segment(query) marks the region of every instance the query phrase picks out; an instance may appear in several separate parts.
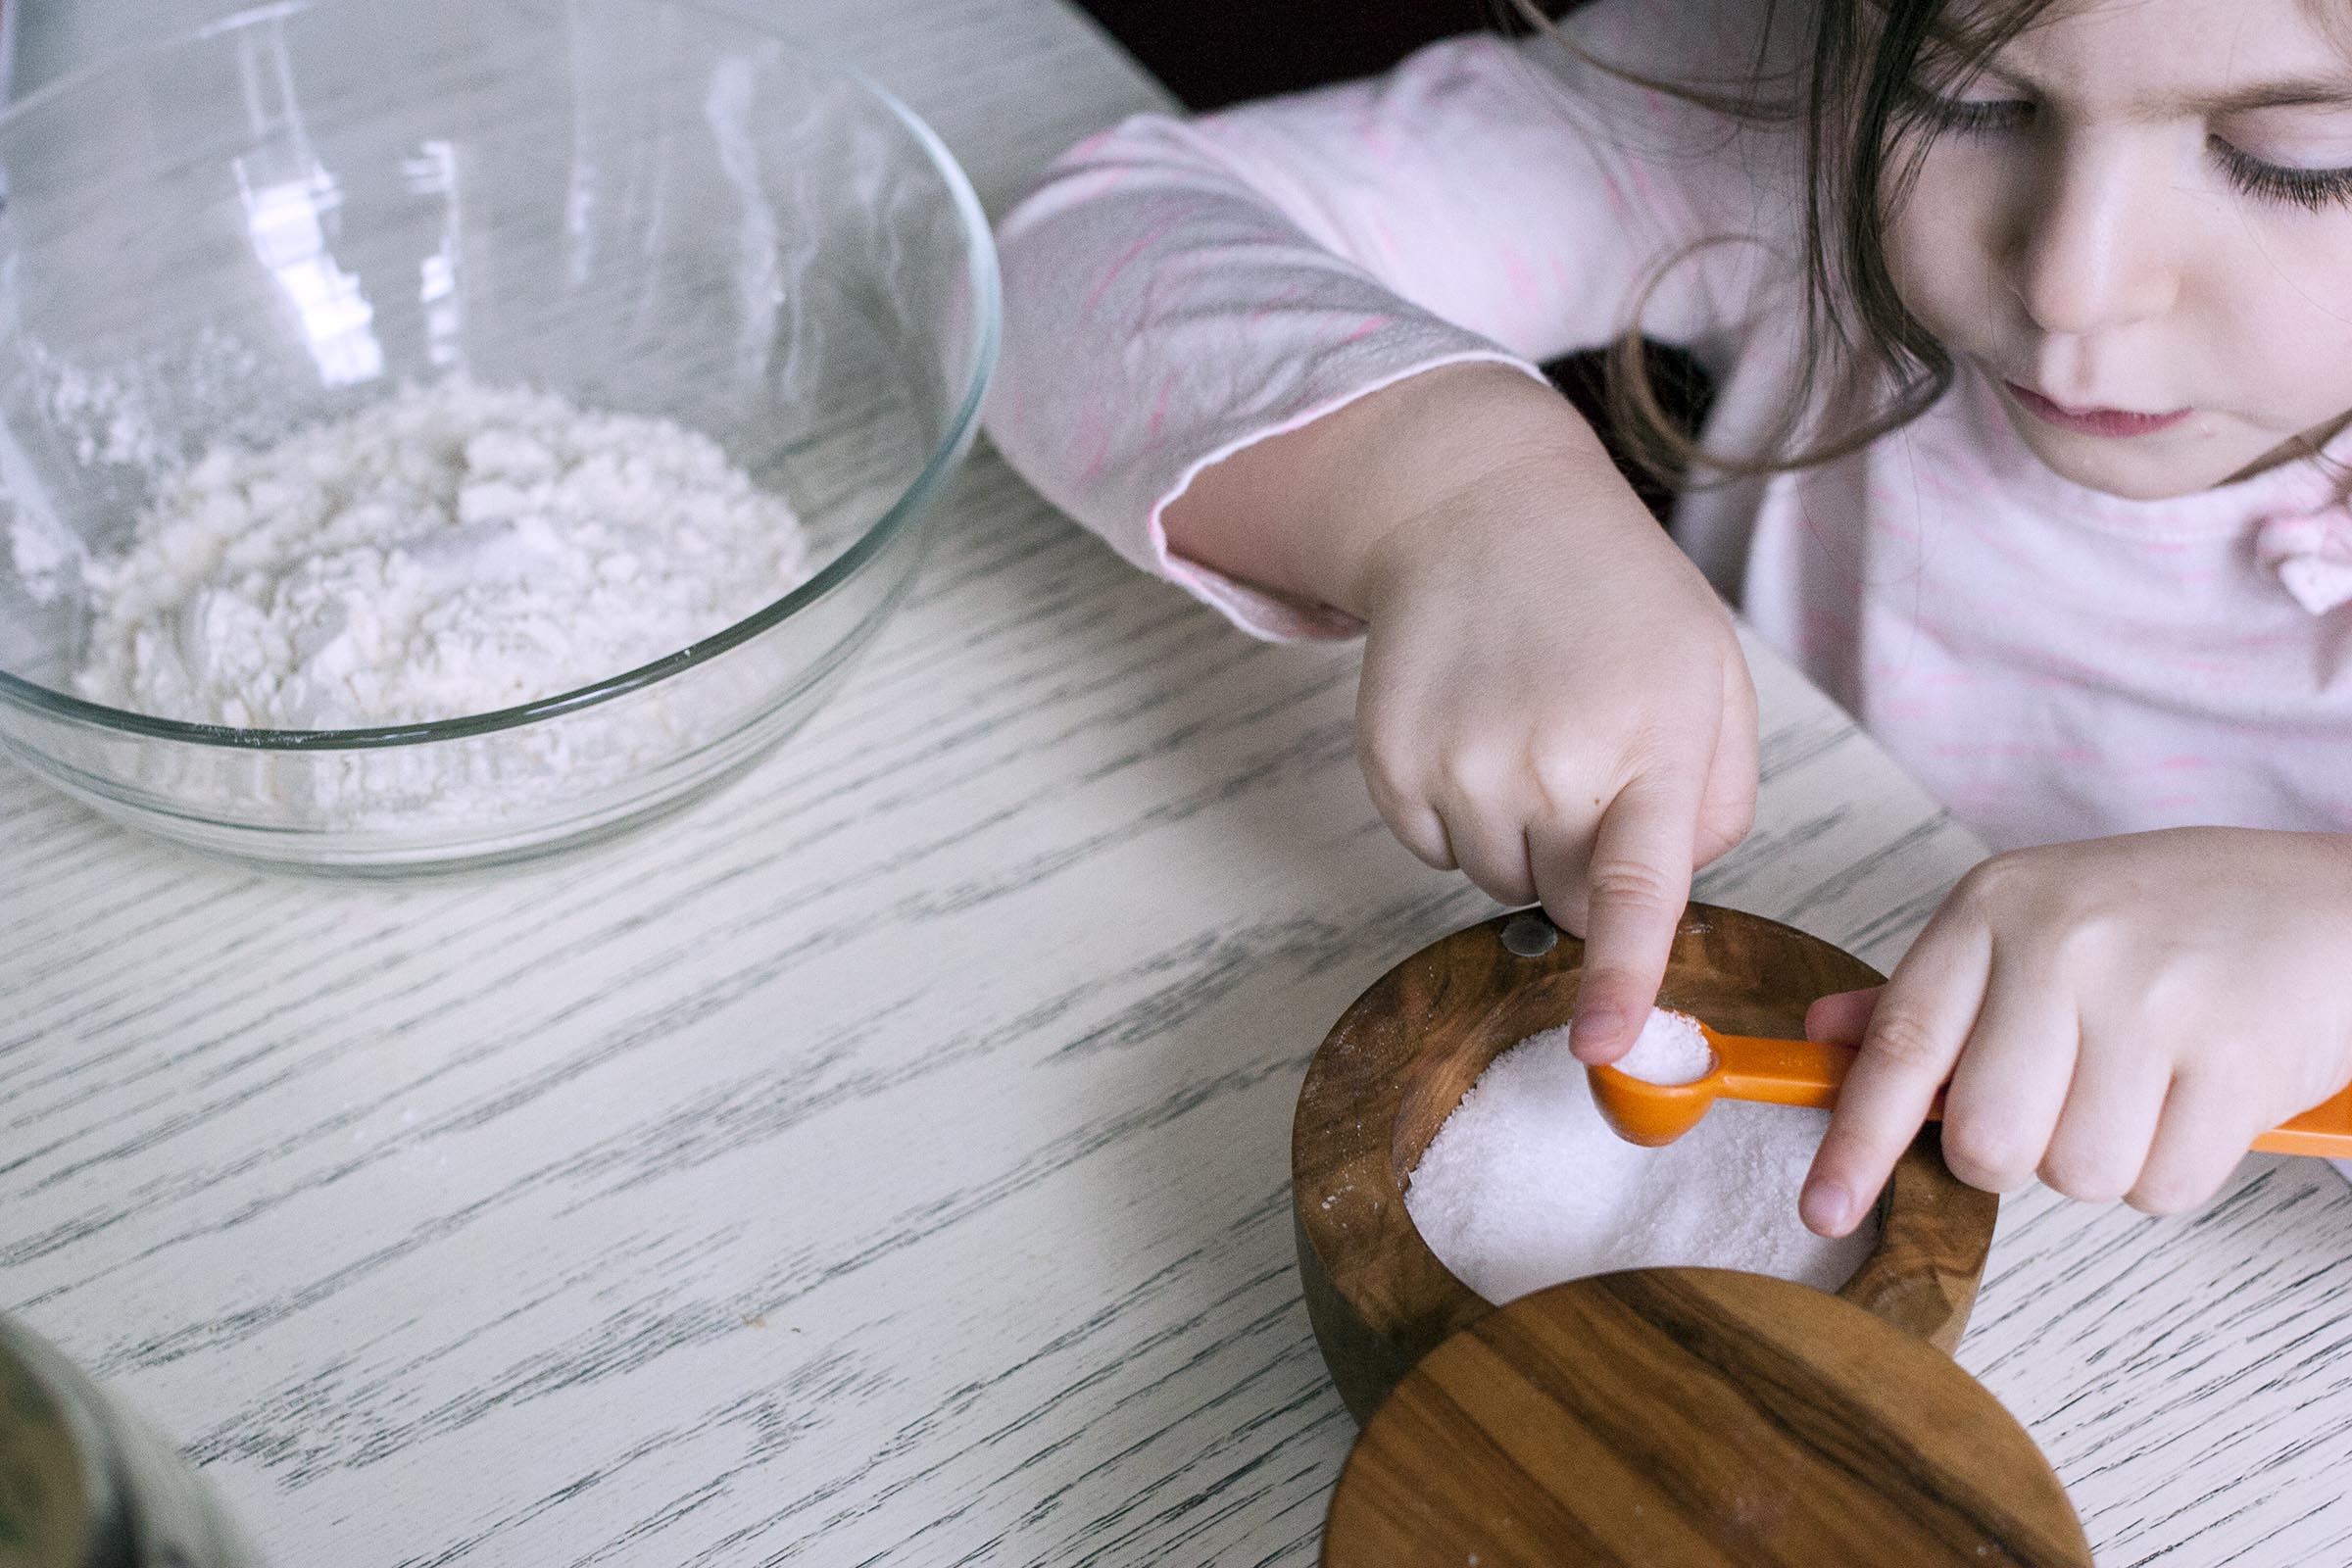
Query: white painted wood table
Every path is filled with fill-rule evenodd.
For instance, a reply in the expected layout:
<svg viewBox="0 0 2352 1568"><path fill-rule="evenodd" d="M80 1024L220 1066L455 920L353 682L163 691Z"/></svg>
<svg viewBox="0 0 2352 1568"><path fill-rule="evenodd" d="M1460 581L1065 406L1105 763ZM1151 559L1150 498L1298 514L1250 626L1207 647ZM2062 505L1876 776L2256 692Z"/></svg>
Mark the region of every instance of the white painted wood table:
<svg viewBox="0 0 2352 1568"><path fill-rule="evenodd" d="M1394 846L1367 806L1350 758L1351 650L1263 648L1118 564L981 453L919 591L831 710L743 782L687 813L601 851L485 879L382 890L255 877L132 838L0 766L0 1299L181 1438L277 1564L1303 1564L1352 1430L1319 1364L1293 1274L1286 1173L1289 1113L1305 1057L1351 996L1396 958L1490 907ZM2320 1164L2257 1160L2208 1213L2167 1224L2028 1197L2009 1205L1965 1361L2024 1419L2059 1467L2109 1565L2352 1563L2351 1192ZM1700 894L1788 920L1888 965L1976 850L1815 692L1760 655L1768 737L1761 825ZM1105 39L1050 0L830 0L792 7L792 24L876 71L935 122L999 209L1053 150L1160 94Z"/></svg>

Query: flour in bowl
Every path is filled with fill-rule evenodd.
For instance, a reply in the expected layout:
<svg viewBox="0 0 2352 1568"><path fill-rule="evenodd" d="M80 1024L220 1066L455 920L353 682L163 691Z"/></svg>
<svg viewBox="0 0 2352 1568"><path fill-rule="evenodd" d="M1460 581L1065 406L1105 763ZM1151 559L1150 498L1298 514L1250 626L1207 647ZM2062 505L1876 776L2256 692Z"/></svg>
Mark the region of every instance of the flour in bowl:
<svg viewBox="0 0 2352 1568"><path fill-rule="evenodd" d="M84 698L160 716L244 728L343 729L447 719L518 706L622 673L714 634L787 592L806 577L807 539L786 502L756 487L710 439L664 419L583 412L551 393L478 387L461 378L404 391L354 416L302 430L261 451L217 450L163 487L123 551L86 565L92 631L74 685Z"/></svg>
<svg viewBox="0 0 2352 1568"><path fill-rule="evenodd" d="M1717 1102L1695 1128L1663 1149L1636 1147L1611 1132L1591 1097L1586 1070L1570 1054L1566 1028L1523 1040L1495 1058L1438 1131L1410 1176L1404 1202L1417 1230L1441 1262L1487 1300L1501 1303L1559 1281L1619 1269L1673 1264L1740 1268L1834 1289L1850 1277L1875 1242L1875 1224L1833 1242L1804 1229L1795 1208L1798 1190L1829 1118L1823 1111L1726 1101Z"/></svg>

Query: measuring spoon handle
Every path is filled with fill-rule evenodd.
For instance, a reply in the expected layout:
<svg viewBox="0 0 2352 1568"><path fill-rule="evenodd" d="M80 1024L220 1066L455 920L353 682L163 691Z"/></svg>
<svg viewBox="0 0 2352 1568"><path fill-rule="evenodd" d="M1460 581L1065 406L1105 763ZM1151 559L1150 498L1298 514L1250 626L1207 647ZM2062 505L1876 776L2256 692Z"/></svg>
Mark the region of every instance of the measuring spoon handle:
<svg viewBox="0 0 2352 1568"><path fill-rule="evenodd" d="M2275 1129L2257 1137L2252 1144L2254 1151L2340 1158L2352 1157L2352 1086L2290 1119Z"/></svg>

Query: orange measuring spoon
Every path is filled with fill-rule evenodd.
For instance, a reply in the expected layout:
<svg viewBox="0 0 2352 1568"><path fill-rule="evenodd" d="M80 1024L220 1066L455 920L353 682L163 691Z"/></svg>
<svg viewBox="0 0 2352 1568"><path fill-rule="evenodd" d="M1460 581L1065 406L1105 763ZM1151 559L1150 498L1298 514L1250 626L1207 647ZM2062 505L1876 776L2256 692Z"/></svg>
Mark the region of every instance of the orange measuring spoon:
<svg viewBox="0 0 2352 1568"><path fill-rule="evenodd" d="M1593 1100L1612 1129L1629 1142L1653 1148L1669 1144L1691 1129L1718 1098L1820 1108L1832 1108L1856 1052L1847 1045L1724 1034L1693 1018L1715 1056L1711 1072L1685 1083L1653 1083L1605 1065L1589 1069ZM2253 1151L2352 1159L2352 1086L2252 1141ZM1944 1095L1938 1090L1928 1118L1940 1119Z"/></svg>

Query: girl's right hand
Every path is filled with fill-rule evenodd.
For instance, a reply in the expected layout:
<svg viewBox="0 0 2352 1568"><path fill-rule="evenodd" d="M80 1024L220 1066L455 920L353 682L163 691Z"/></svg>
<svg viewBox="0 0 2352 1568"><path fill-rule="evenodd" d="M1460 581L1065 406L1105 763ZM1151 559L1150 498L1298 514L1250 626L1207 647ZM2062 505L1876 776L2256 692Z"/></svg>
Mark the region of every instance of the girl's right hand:
<svg viewBox="0 0 2352 1568"><path fill-rule="evenodd" d="M1397 837L1420 858L1439 868L1458 866L1482 889L1505 905L1540 900L1552 918L1587 942L1571 1049L1587 1062L1610 1062L1630 1049L1655 999L1694 870L1740 842L1752 823L1758 769L1755 694L1726 608L1612 467L1593 468L1591 453L1536 451L1492 467L1386 530L1365 560L1360 594L1369 630L1358 703L1359 755L1375 805Z"/></svg>
<svg viewBox="0 0 2352 1568"><path fill-rule="evenodd" d="M1657 992L1694 869L1740 842L1751 823L1758 776L1754 692L1725 606L1621 478L1589 425L1563 398L1516 368L1473 362L1424 371L1211 465L1163 514L1171 548L1245 580L1348 611L1369 626L1358 707L1358 750L1375 804L1400 841L1435 867L1460 869L1506 905L1541 900L1553 919L1588 942L1572 1046L1585 1060L1610 1062L1630 1048Z"/></svg>

